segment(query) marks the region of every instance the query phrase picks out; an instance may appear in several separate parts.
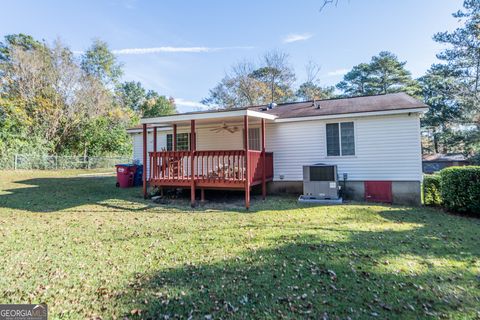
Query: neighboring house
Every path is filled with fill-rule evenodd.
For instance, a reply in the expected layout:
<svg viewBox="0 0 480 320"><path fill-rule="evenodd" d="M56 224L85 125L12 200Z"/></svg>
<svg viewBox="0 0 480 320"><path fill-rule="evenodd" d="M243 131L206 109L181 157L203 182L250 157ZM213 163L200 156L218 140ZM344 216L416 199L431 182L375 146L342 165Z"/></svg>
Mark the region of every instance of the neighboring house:
<svg viewBox="0 0 480 320"><path fill-rule="evenodd" d="M133 136L134 157L147 164L145 179L150 186L191 188L192 206L195 202L195 189L200 190L202 200L206 189L234 189L245 190L246 207L248 208L251 188L257 184L261 187L263 196L268 192L302 194L302 166L317 163L336 164L341 182L347 174L346 186L348 198L356 200L385 201L407 204L419 204L422 169L420 126L420 115L428 110L428 106L404 93L382 95L323 100L226 110L196 112L141 119L142 127L127 130ZM148 184L144 182L144 195Z"/></svg>
<svg viewBox="0 0 480 320"><path fill-rule="evenodd" d="M423 167L423 172L429 174L434 173L443 169L444 168L454 166L464 166L469 165L469 161L467 159L463 154L459 153L451 153L449 154L440 154L424 155L422 163Z"/></svg>

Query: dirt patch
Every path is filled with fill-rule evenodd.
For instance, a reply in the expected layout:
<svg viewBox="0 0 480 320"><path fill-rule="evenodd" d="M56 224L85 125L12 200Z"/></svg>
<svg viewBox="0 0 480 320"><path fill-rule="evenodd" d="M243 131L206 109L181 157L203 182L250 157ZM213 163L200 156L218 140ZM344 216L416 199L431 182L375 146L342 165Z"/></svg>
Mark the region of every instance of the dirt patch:
<svg viewBox="0 0 480 320"><path fill-rule="evenodd" d="M205 201L200 201L200 193L199 189L196 193L196 207L204 209L226 210L241 210L245 209L245 196L243 191L215 190L205 190ZM170 205L178 207L190 207L190 189L169 189L164 191L163 197L157 190L152 198L152 201L158 204L165 205ZM255 200L256 196L252 196L252 200Z"/></svg>

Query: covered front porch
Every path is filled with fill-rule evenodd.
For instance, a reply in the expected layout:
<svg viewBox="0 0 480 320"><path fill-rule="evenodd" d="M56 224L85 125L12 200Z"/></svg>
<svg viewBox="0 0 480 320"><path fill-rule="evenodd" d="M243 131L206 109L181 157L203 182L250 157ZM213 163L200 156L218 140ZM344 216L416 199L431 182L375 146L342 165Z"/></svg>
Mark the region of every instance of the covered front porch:
<svg viewBox="0 0 480 320"><path fill-rule="evenodd" d="M143 191L145 199L148 194L148 187L159 187L162 193L164 188L189 188L191 192L191 205L195 206L197 197L196 190L200 190L200 201L205 200L205 189L228 189L245 191L245 206L248 210L250 203L250 194L252 186L261 185L263 198L266 198L266 182L273 180L273 154L266 151L266 122L274 120L276 116L250 110L237 110L233 111L202 112L142 119L143 147L143 161L145 170L143 176ZM165 139L165 144L158 143L160 131ZM154 136L149 147L148 132L152 132Z"/></svg>

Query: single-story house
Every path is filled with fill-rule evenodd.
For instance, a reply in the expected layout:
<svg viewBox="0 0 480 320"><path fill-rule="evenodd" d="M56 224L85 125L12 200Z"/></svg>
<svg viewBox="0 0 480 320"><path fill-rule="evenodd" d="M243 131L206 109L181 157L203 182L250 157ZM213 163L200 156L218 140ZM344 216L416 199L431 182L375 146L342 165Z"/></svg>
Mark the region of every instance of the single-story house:
<svg viewBox="0 0 480 320"><path fill-rule="evenodd" d="M245 191L245 205L249 208L251 188L258 185L264 198L267 192L302 194L303 166L317 163L336 164L341 182L346 177L346 192L350 199L408 204L419 204L422 169L420 126L420 116L429 108L424 103L404 93L332 99L233 109L195 112L141 119L141 127L127 130L133 136L134 158L145 164L143 193L146 197L148 186L163 188L190 188L192 207L195 203L197 189L203 199L205 189L236 189Z"/></svg>
<svg viewBox="0 0 480 320"><path fill-rule="evenodd" d="M456 166L464 166L469 165L469 161L463 154L459 153L450 153L446 154L434 154L424 155L422 163L424 173L431 174L439 171L447 167Z"/></svg>

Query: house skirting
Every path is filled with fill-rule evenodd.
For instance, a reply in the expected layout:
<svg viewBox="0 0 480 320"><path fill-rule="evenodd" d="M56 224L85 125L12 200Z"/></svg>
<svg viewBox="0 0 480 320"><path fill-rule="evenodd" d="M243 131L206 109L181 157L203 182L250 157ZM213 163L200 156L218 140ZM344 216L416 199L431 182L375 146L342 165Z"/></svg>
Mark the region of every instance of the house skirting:
<svg viewBox="0 0 480 320"><path fill-rule="evenodd" d="M421 204L421 183L418 181L392 181L392 204L411 205L417 206ZM267 184L267 189L269 194L295 194L299 195L303 193L303 181L272 181ZM344 197L346 200L361 201L365 201L365 186L364 181L346 181L346 192L344 192ZM344 188L342 180L340 183L343 189Z"/></svg>

